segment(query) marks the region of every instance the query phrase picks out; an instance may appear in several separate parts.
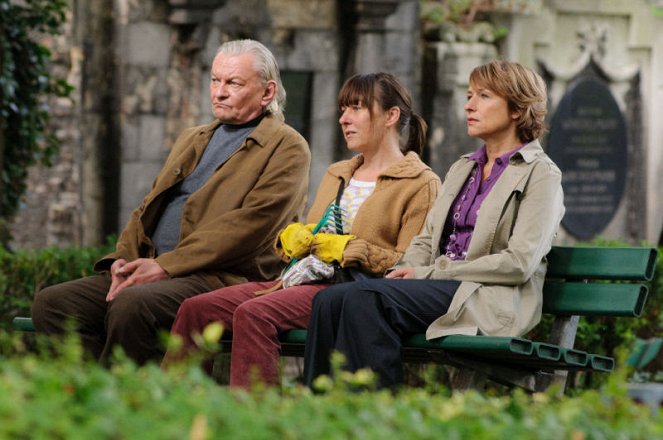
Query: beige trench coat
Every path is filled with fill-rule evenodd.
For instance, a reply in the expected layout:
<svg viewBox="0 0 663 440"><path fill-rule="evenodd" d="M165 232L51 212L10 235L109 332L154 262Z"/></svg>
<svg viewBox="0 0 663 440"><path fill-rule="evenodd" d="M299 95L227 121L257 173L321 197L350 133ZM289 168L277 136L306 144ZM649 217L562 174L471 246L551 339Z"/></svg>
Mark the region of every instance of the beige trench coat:
<svg viewBox="0 0 663 440"><path fill-rule="evenodd" d="M461 282L447 313L436 320L428 327L426 335L430 339L452 334L511 336L523 335L540 321L542 304L542 289L547 265L546 256L550 249L564 212L561 172L543 151L538 141L533 141L513 155L507 168L482 204L466 259L454 262L440 253L440 240L444 224L452 204L476 163L465 156L452 165L443 183L441 193L429 215L422 233L413 239L398 267L415 267L416 278L457 280Z"/></svg>

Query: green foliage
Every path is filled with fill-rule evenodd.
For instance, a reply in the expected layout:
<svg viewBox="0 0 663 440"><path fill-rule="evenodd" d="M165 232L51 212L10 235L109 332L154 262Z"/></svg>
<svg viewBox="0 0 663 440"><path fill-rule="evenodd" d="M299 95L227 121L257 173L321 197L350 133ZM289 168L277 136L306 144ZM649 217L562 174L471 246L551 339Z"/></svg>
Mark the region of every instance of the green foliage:
<svg viewBox="0 0 663 440"><path fill-rule="evenodd" d="M654 16L658 18L663 18L663 6L655 5L651 5L651 11Z"/></svg>
<svg viewBox="0 0 663 440"><path fill-rule="evenodd" d="M650 409L636 404L627 397L622 375L614 373L612 382L599 391L588 391L572 397L557 398L552 393L529 395L517 391L509 396L493 397L471 392L463 394L432 393L421 388L399 391L347 392L354 385L337 384L322 395L314 395L308 389L294 388L284 390L264 389L249 393L218 386L195 367L164 372L154 365L138 368L127 360L117 361L111 371L82 360L80 347L71 336L59 346L58 356L24 353L19 339L0 334L0 439L122 439L126 438L155 439L209 439L222 438L245 439L501 439L651 439L663 436L663 417L652 417Z"/></svg>
<svg viewBox="0 0 663 440"><path fill-rule="evenodd" d="M20 1L0 0L0 210L0 216L7 218L14 214L18 206L19 200L25 189L25 182L29 166L38 161L48 165L58 148L58 140L48 127L50 117L49 110L45 97L50 95L64 97L69 95L72 88L65 80L53 76L49 70L50 51L38 41L38 35L57 34L65 18L66 0L26 0Z"/></svg>
<svg viewBox="0 0 663 440"><path fill-rule="evenodd" d="M433 41L444 41L451 42L455 41L470 42L482 41L488 43L493 43L506 37L509 30L503 26L495 26L490 20L489 13L500 7L491 2L480 0L420 0L420 13L422 32L426 39Z"/></svg>
<svg viewBox="0 0 663 440"><path fill-rule="evenodd" d="M106 245L101 247L56 249L50 248L29 251L23 250L12 253L0 246L0 329L9 328L12 318L18 315L29 316L29 310L35 293L44 287L66 281L90 275L95 261L112 250L114 239L109 239Z"/></svg>

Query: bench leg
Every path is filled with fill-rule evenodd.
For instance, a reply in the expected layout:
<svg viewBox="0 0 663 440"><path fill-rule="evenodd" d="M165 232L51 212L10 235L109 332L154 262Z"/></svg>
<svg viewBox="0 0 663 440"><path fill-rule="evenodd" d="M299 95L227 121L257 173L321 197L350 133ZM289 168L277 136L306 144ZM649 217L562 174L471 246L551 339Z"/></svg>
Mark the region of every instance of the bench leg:
<svg viewBox="0 0 663 440"><path fill-rule="evenodd" d="M220 385L228 385L230 381L230 353L218 353L214 359L213 370L212 375L215 381Z"/></svg>
<svg viewBox="0 0 663 440"><path fill-rule="evenodd" d="M554 344L558 345L565 348L573 348L579 321L579 316L571 316L557 317L551 330L549 341ZM566 392L566 388L572 386L568 380L569 375L568 371L560 370L556 370L550 384L559 386L558 394L561 396Z"/></svg>
<svg viewBox="0 0 663 440"><path fill-rule="evenodd" d="M462 368L463 369L454 368L451 377L450 384L453 391L466 391L472 389L477 390L481 390L484 386L487 380L486 374L480 372L472 369Z"/></svg>

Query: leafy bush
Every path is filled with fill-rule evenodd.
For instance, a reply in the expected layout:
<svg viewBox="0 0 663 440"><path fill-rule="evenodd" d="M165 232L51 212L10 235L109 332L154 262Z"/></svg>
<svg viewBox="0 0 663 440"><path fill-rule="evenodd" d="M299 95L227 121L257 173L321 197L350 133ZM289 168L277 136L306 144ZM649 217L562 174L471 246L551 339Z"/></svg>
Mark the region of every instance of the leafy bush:
<svg viewBox="0 0 663 440"><path fill-rule="evenodd" d="M15 213L24 190L29 166L38 161L48 166L58 149L59 141L49 128L50 113L45 97L68 97L73 89L65 80L52 74L49 68L50 51L38 41L41 34L57 35L65 20L66 0L26 0L20 1L0 0L0 242L5 243L9 240L4 221Z"/></svg>
<svg viewBox="0 0 663 440"><path fill-rule="evenodd" d="M577 396L557 398L552 394L527 395L516 391L512 396L493 397L472 392L464 394L432 393L423 389L406 389L394 394L387 392L349 392L342 384L319 396L303 388L257 390L250 393L221 388L204 375L198 367L190 367L164 372L154 365L139 368L127 360L117 362L111 370L81 360L81 347L71 338L60 346L60 355L26 354L20 349L20 340L0 334L0 394L0 439L56 438L115 439L133 438L150 439L203 439L222 438L245 439L345 439L349 438L374 439L476 439L650 439L663 437L663 417L652 417L650 409L636 404L628 399L621 375L612 375L614 381L600 391L586 391Z"/></svg>
<svg viewBox="0 0 663 440"><path fill-rule="evenodd" d="M55 248L48 248L37 250L20 250L16 252L10 252L0 246L0 329L9 327L12 319L18 315L29 316L29 310L35 293L44 287L66 281L90 275L95 261L113 249L113 239L109 239L106 245L102 247L74 248L59 249Z"/></svg>

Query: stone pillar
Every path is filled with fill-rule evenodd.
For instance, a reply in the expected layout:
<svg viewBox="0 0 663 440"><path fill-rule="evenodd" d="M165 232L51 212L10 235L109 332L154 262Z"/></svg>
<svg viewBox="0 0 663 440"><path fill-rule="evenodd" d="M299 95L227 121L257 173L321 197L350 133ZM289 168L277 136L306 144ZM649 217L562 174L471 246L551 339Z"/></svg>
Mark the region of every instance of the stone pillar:
<svg viewBox="0 0 663 440"><path fill-rule="evenodd" d="M398 77L413 97L415 111L421 112L419 93L419 52L418 48L419 38L419 5L417 1L407 0L354 0L354 7L351 15L355 21L352 37L344 36L348 45L348 57L344 70L345 78L357 73L369 73L382 71L391 73ZM338 150L337 158L349 157L343 143Z"/></svg>
<svg viewBox="0 0 663 440"><path fill-rule="evenodd" d="M366 73L384 70L386 60L384 56L387 50L385 37L386 27L386 18L390 15L395 12L399 2L398 0L355 0L355 10L358 18L357 27L358 36L354 64L355 72L360 73Z"/></svg>
<svg viewBox="0 0 663 440"><path fill-rule="evenodd" d="M149 192L153 180L162 166L170 145L166 142L165 127L165 116L169 107L169 88L171 84L168 76L170 63L173 34L168 20L170 12L167 3L155 0L136 2L125 0L118 0L118 40L117 49L120 62L118 67L120 82L118 89L121 101L120 116L122 123L121 144L122 148L120 178L120 204L116 220L117 229L121 230L126 223L132 210L138 207L143 197Z"/></svg>
<svg viewBox="0 0 663 440"><path fill-rule="evenodd" d="M267 4L273 32L270 45L282 72L305 72L312 75L308 99L310 108L309 132L304 134L307 138L311 152L311 163L309 193L309 206L313 201L319 184L328 166L337 159L337 147L340 132L338 127L337 96L341 79L339 74L340 58L340 41L338 33L338 2L334 0L268 0ZM289 97L302 92L286 88ZM287 121L289 110L291 104L287 104L285 111Z"/></svg>

